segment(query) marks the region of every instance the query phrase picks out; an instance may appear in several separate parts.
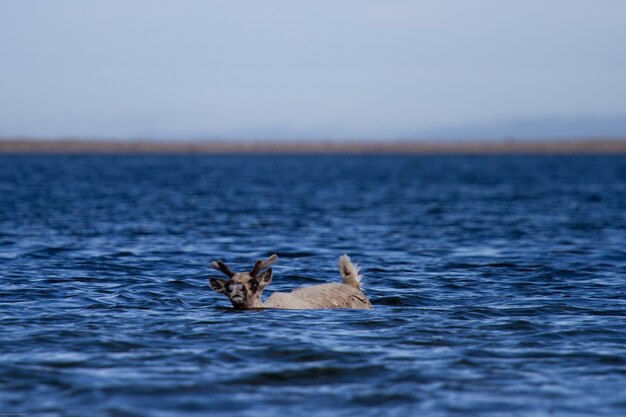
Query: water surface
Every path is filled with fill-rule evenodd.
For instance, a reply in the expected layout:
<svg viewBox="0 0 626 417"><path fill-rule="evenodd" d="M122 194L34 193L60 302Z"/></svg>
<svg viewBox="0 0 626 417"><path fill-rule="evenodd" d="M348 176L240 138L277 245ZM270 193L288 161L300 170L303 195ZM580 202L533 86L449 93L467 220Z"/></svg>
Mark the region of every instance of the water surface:
<svg viewBox="0 0 626 417"><path fill-rule="evenodd" d="M0 156L0 413L54 416L166 416L189 415L244 416L615 416L626 415L626 157L428 156ZM345 252L363 267L365 291L375 305L373 311L232 311L226 299L211 291L206 278L220 275L209 268L210 261L221 258L236 270L250 269L255 259L278 253L273 282L264 295L312 284L339 281L336 259Z"/></svg>

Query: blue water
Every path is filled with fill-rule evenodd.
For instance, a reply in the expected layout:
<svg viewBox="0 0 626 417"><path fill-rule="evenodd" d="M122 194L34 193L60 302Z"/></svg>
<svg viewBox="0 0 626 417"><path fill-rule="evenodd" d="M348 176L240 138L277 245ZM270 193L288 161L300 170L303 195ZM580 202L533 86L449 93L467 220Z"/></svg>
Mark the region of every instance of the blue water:
<svg viewBox="0 0 626 417"><path fill-rule="evenodd" d="M426 416L626 416L626 157L424 156L0 156L0 414L21 413L30 416ZM233 311L226 299L211 291L206 278L220 275L209 268L210 261L221 258L236 270L250 269L255 259L277 252L274 279L264 296L304 285L339 281L335 260L345 252L363 267L366 293L375 305L372 311Z"/></svg>

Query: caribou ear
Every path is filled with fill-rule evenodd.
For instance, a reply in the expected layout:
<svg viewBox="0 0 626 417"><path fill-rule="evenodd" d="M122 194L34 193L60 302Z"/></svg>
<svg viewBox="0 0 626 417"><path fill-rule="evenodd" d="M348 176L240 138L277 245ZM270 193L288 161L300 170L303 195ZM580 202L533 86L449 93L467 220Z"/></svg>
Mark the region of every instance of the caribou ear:
<svg viewBox="0 0 626 417"><path fill-rule="evenodd" d="M211 278L210 281L212 289L217 292L223 294L226 292L226 281L222 279Z"/></svg>
<svg viewBox="0 0 626 417"><path fill-rule="evenodd" d="M269 268L257 277L257 279L259 283L259 289L263 289L272 282L272 270L273 269Z"/></svg>

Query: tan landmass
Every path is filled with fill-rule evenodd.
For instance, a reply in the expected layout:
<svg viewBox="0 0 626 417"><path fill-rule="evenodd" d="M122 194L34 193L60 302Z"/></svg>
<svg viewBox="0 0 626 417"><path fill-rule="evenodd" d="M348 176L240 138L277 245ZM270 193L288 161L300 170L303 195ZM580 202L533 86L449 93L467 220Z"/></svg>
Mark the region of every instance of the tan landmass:
<svg viewBox="0 0 626 417"><path fill-rule="evenodd" d="M356 141L266 141L262 142L230 141L158 141L142 140L130 141L108 140L47 140L25 139L0 139L0 153L9 154L150 154L377 154L626 154L626 138L620 139L548 140L465 141L461 142L442 141L438 142L418 141L392 141L386 142Z"/></svg>

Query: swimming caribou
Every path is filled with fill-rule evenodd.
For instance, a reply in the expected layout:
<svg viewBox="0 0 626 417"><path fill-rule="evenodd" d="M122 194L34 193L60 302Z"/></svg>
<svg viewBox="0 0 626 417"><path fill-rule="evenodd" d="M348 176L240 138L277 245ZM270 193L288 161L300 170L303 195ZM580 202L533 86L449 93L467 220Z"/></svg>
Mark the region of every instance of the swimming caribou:
<svg viewBox="0 0 626 417"><path fill-rule="evenodd" d="M280 292L275 292L264 302L260 301L263 290L272 282L272 269L268 267L279 258L274 254L265 260L258 260L250 272L234 272L222 261L211 262L212 267L228 276L228 280L213 278L209 279L213 290L228 297L235 309L255 309L264 308L287 309L331 309L335 308L356 309L371 309L372 305L361 289L361 276L357 265L352 263L348 255L342 255L338 262L339 271L342 278L342 283L328 283L299 288L288 293Z"/></svg>

